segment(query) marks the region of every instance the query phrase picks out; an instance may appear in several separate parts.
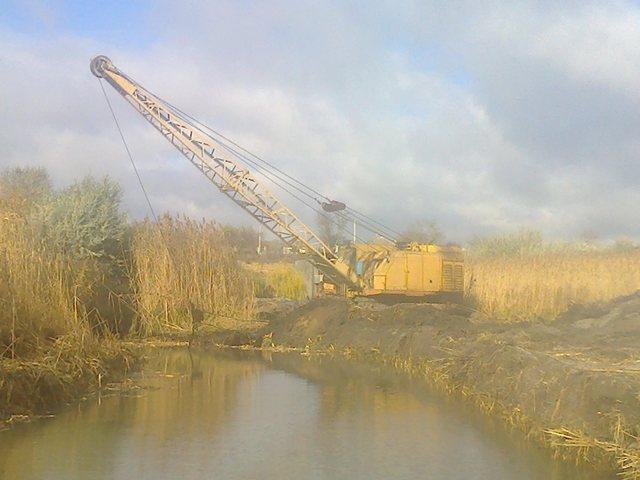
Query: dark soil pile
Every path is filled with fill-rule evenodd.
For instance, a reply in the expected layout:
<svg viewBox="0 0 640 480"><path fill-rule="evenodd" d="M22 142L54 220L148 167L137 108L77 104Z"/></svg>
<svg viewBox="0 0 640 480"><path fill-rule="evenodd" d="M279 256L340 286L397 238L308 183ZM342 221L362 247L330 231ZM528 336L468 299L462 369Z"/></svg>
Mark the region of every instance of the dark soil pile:
<svg viewBox="0 0 640 480"><path fill-rule="evenodd" d="M604 465L613 463L625 478L640 478L640 293L607 303L577 306L552 322L509 324L497 323L463 306L418 304L381 305L370 302L354 302L341 299L325 299L312 302L269 324L258 336L263 343L352 354L368 354L423 373L446 390L464 395L486 410L499 415L531 436L556 448L556 452Z"/></svg>

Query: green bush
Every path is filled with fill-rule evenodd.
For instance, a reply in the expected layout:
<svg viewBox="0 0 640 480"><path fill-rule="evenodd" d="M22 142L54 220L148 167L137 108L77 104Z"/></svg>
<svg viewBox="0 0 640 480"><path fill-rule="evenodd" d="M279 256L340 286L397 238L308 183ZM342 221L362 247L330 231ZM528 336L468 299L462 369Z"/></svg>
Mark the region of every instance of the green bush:
<svg viewBox="0 0 640 480"><path fill-rule="evenodd" d="M100 181L90 178L86 178L56 194L38 208L30 219L41 237L50 247L78 259L96 258L103 263L117 263L122 257L127 224L125 215L120 212L121 191L119 185L107 178Z"/></svg>

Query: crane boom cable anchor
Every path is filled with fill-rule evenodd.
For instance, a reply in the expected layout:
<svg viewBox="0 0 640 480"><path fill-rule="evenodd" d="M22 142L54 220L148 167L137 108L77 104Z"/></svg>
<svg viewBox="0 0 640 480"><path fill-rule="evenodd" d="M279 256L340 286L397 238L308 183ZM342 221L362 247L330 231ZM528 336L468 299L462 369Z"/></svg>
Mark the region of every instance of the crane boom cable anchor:
<svg viewBox="0 0 640 480"><path fill-rule="evenodd" d="M346 229L321 210L308 203L279 182L280 181L304 195L322 205L322 202L290 182L277 176L275 173L270 171L265 167L247 157L226 144L222 141L218 140L223 149L237 158L247 163L255 168L258 173L273 184L310 209L323 217L339 229L350 234L350 230ZM380 235L380 232L372 230L364 226L365 229Z"/></svg>

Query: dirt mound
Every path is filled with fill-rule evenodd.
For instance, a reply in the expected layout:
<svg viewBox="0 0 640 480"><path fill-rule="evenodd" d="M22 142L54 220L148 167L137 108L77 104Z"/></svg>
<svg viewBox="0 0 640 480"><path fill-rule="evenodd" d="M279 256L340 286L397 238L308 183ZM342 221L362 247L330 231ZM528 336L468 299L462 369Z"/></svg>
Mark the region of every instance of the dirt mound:
<svg viewBox="0 0 640 480"><path fill-rule="evenodd" d="M577 344L590 344L597 343L598 345L609 344L619 348L628 348L635 349L640 343L640 292L629 296L621 297L609 302L576 305L560 316L555 323L564 332L571 334L570 342Z"/></svg>
<svg viewBox="0 0 640 480"><path fill-rule="evenodd" d="M301 305L302 301L280 298L256 298L254 301L254 312L259 320L271 320L290 313Z"/></svg>
<svg viewBox="0 0 640 480"><path fill-rule="evenodd" d="M462 306L411 304L384 306L363 302L356 303L340 299L325 299L312 302L269 324L259 335L269 334L271 343L304 348L343 351L372 352L381 358L398 359L416 365L448 389L461 392L486 409L498 413L533 436L554 443L590 460L614 459L622 471L631 478L640 472L638 441L640 437L640 293L605 303L575 306L552 323L498 324Z"/></svg>
<svg viewBox="0 0 640 480"><path fill-rule="evenodd" d="M367 305L363 306L341 299L330 298L314 301L294 311L285 318L272 322L262 333L272 333L272 342L301 347L310 343L319 343L341 347L377 348L389 354L412 353L416 354L425 353L419 348L433 342L420 341L420 337L436 337L442 334L461 336L474 332L479 328L470 321L471 311L461 306L451 307L440 305L418 304L403 304L392 306Z"/></svg>

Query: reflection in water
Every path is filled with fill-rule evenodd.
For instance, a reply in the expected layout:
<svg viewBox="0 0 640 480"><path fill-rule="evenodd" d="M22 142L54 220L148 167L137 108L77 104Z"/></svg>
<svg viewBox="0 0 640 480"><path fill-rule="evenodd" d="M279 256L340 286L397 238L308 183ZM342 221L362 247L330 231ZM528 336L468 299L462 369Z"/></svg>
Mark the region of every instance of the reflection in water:
<svg viewBox="0 0 640 480"><path fill-rule="evenodd" d="M135 396L122 394L84 403L52 419L36 422L0 434L0 479L185 479L329 479L338 478L361 479L566 479L589 478L572 466L549 461L548 454L528 446L489 421L463 412L460 405L428 392L425 387L391 371L362 364L326 359L309 359L295 355L264 355L242 352L206 352L177 349L154 351L141 380L147 388Z"/></svg>

